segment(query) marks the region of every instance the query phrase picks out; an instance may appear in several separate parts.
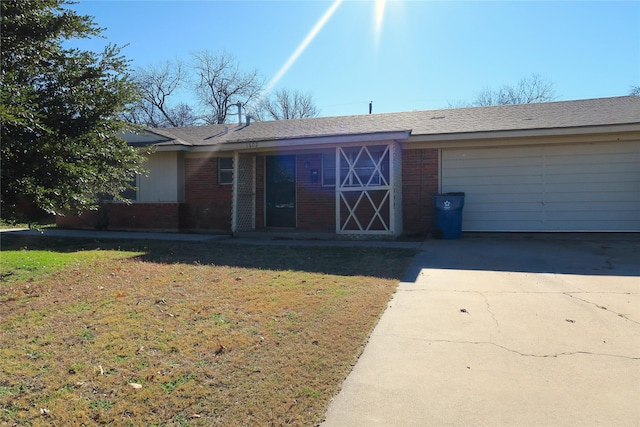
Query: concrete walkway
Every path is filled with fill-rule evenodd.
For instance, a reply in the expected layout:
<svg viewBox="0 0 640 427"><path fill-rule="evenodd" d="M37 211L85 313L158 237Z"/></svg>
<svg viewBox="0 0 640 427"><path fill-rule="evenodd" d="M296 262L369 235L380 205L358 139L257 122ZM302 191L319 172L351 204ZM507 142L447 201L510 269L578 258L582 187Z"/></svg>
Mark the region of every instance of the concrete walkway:
<svg viewBox="0 0 640 427"><path fill-rule="evenodd" d="M530 240L495 238L448 241L428 241L388 306L358 362L329 408L323 427L371 426L640 426L640 242L638 237L612 239L584 236L585 240L574 237Z"/></svg>

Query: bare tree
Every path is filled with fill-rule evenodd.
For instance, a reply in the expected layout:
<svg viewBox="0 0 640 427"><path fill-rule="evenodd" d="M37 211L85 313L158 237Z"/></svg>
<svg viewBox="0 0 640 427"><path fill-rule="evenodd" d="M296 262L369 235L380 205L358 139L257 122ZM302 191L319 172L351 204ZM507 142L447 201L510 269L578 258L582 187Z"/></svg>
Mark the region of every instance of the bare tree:
<svg viewBox="0 0 640 427"><path fill-rule="evenodd" d="M631 89L629 95L634 96L640 96L640 86L631 86Z"/></svg>
<svg viewBox="0 0 640 427"><path fill-rule="evenodd" d="M532 74L530 77L521 79L516 86L504 85L498 91L487 88L483 89L476 97L471 105L478 106L503 105L512 104L526 104L552 101L556 98L555 91L551 82L538 74Z"/></svg>
<svg viewBox="0 0 640 427"><path fill-rule="evenodd" d="M183 88L186 81L186 75L181 61L177 60L172 62L168 61L156 66L151 65L146 68L138 70L134 77L141 95L141 100L135 104L126 118L134 123L152 127L172 127L193 125L197 123L198 117L190 106L182 102L172 107L169 100L175 98L178 91Z"/></svg>
<svg viewBox="0 0 640 427"><path fill-rule="evenodd" d="M258 112L253 114L262 120L263 116L267 120L282 120L306 118L317 117L319 114L319 110L316 106L311 94L297 91L291 91L287 89L278 89L273 95L262 100L258 106Z"/></svg>
<svg viewBox="0 0 640 427"><path fill-rule="evenodd" d="M456 100L449 100L447 103L447 107L445 107L451 109L466 108L474 106L469 102L470 101L458 99Z"/></svg>
<svg viewBox="0 0 640 427"><path fill-rule="evenodd" d="M263 81L259 76L256 70L248 72L241 72L234 56L226 52L215 55L207 51L193 53L194 63L194 68L196 72L196 94L206 109L202 119L209 124L220 124L226 122L230 107L234 107L239 101L243 106L253 101L257 98L263 86Z"/></svg>
<svg viewBox="0 0 640 427"><path fill-rule="evenodd" d="M491 89L486 87L480 91L476 96L475 101L469 106L485 106L496 105L498 104L497 99L498 93Z"/></svg>
<svg viewBox="0 0 640 427"><path fill-rule="evenodd" d="M531 77L523 78L514 86L505 85L496 91L489 89L483 89L476 97L473 104L478 106L491 105L526 104L530 104L538 102L547 102L552 101L556 98L555 91L551 82L543 77L539 74L532 74Z"/></svg>
<svg viewBox="0 0 640 427"><path fill-rule="evenodd" d="M176 127L193 126L198 124L200 120L199 116L192 108L189 104L182 102L174 107L170 108L169 113Z"/></svg>

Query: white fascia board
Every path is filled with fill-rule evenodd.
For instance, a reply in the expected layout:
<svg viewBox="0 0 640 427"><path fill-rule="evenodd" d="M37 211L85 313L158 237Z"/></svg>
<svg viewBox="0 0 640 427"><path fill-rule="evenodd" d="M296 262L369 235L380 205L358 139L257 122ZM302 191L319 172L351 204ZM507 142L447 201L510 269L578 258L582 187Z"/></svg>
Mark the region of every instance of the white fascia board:
<svg viewBox="0 0 640 427"><path fill-rule="evenodd" d="M159 152L171 152L188 151L191 147L186 145L176 144L174 145L156 145L154 151Z"/></svg>
<svg viewBox="0 0 640 427"><path fill-rule="evenodd" d="M640 123L633 124L613 125L586 126L582 127L553 128L522 130L515 130L493 131L441 134L417 135L413 135L409 137L408 143L427 143L421 145L433 145L434 148L442 145L449 146L451 142L460 141L496 140L505 139L534 138L562 137L573 136L598 135L628 133L640 133Z"/></svg>
<svg viewBox="0 0 640 427"><path fill-rule="evenodd" d="M188 149L188 147L193 145L179 139L171 139L150 131L145 130L144 133L138 134L132 133L130 132L124 133L120 136L131 146L138 148L144 148L153 147L155 151L184 151Z"/></svg>
<svg viewBox="0 0 640 427"><path fill-rule="evenodd" d="M119 131L118 136L124 139L129 142L145 142L150 141L154 142L161 141L169 141L170 138L151 131L152 130L147 129L143 129L139 132L129 130L120 132Z"/></svg>
<svg viewBox="0 0 640 427"><path fill-rule="evenodd" d="M366 134L358 134L340 135L320 137L304 137L288 139L234 142L215 145L199 146L194 146L190 147L190 151L200 152L201 151L250 151L252 152L276 148L281 149L294 149L302 147L309 148L314 148L314 146L323 147L330 145L337 145L356 144L394 140L395 141L406 141L412 131L404 130L402 131L381 132Z"/></svg>

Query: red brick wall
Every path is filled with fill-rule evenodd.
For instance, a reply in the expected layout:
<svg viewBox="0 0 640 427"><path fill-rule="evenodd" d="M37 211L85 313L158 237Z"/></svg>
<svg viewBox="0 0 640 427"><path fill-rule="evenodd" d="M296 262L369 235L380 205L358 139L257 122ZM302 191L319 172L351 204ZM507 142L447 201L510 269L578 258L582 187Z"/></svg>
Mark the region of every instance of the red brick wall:
<svg viewBox="0 0 640 427"><path fill-rule="evenodd" d="M231 231L232 185L218 185L218 159L211 157L198 157L196 158L186 158L184 162L185 180L185 203L133 203L129 205L114 203L106 203L97 211L86 212L79 216L58 217L56 222L61 227L110 229L114 230L145 229L175 231Z"/></svg>
<svg viewBox="0 0 640 427"><path fill-rule="evenodd" d="M322 156L318 153L296 155L296 176L297 181L296 185L297 197L297 228L303 230L335 232L335 187L323 187L321 182L322 172ZM318 170L317 182L312 182L311 177L311 170ZM308 162L308 169L306 166Z"/></svg>
<svg viewBox="0 0 640 427"><path fill-rule="evenodd" d="M432 196L438 193L438 149L408 149L403 151L402 178L403 222L403 234L429 234L432 230L434 217Z"/></svg>
<svg viewBox="0 0 640 427"><path fill-rule="evenodd" d="M199 158L186 158L184 166L185 170L185 193L184 226L187 230L198 231L231 231L232 185L222 185L218 183L218 161L216 157Z"/></svg>
<svg viewBox="0 0 640 427"><path fill-rule="evenodd" d="M173 231L231 231L232 185L218 185L218 158L185 158L185 203L136 203L129 205L114 203L105 204L99 211L87 212L80 216L58 217L56 222L60 227L126 229L149 229ZM402 177L403 229L404 234L427 234L433 230L433 205L432 196L438 192L438 151L434 149L409 149L403 151ZM297 228L302 230L335 232L335 188L321 186L321 155L317 153L296 155L297 193ZM265 156L256 156L256 229L264 228L264 174ZM318 180L312 183L311 172L314 168L318 170Z"/></svg>
<svg viewBox="0 0 640 427"><path fill-rule="evenodd" d="M149 229L163 231L179 231L180 227L183 207L181 203L134 203L129 205L122 203L104 203L98 210L85 212L79 216L70 215L57 217L56 223L59 227L66 228L95 229L124 230Z"/></svg>

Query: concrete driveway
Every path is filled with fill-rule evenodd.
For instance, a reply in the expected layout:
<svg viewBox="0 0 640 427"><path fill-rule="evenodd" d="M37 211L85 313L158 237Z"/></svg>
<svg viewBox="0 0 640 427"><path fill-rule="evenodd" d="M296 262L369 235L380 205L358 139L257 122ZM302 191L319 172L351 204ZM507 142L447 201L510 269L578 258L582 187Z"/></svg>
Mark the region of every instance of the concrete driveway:
<svg viewBox="0 0 640 427"><path fill-rule="evenodd" d="M324 426L587 426L640 426L640 235L551 235L529 236L468 236L456 241L428 241L391 301L357 364L330 406Z"/></svg>

